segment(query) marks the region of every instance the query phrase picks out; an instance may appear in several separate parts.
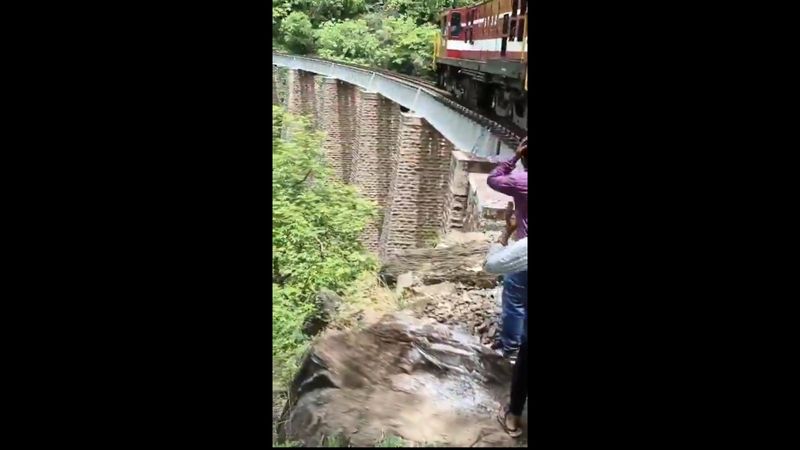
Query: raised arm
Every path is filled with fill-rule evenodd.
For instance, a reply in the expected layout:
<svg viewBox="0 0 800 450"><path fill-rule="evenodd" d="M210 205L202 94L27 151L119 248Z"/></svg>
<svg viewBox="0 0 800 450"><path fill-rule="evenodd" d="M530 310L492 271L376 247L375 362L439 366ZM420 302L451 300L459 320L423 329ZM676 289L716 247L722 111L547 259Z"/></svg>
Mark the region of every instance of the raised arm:
<svg viewBox="0 0 800 450"><path fill-rule="evenodd" d="M487 177L487 184L493 189L504 194L512 196L515 194L522 192L523 187L517 177L513 177L511 174L514 169L519 158L515 155L513 158L499 164Z"/></svg>
<svg viewBox="0 0 800 450"><path fill-rule="evenodd" d="M520 144L515 153L514 157L500 164L492 170L487 178L487 184L493 189L504 194L512 196L521 193L527 193L527 182L520 179L520 177L513 176L512 174L518 161L527 151L527 137Z"/></svg>

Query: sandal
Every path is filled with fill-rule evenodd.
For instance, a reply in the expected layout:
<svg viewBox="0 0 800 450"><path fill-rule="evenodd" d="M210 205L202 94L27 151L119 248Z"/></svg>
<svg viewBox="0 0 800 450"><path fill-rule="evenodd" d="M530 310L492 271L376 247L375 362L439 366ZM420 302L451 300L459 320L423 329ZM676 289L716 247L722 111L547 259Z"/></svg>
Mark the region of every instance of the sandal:
<svg viewBox="0 0 800 450"><path fill-rule="evenodd" d="M522 434L522 429L518 428L510 429L507 425L507 417L510 412L507 407L500 407L502 408L498 411L497 418L498 421L506 432L513 438L519 438Z"/></svg>

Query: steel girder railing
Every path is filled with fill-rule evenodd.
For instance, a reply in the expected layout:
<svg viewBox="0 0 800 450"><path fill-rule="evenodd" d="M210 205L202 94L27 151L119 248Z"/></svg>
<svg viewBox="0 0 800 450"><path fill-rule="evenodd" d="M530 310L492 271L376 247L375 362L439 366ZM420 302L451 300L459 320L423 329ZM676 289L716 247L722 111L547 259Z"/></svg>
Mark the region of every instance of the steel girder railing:
<svg viewBox="0 0 800 450"><path fill-rule="evenodd" d="M431 90L402 79L396 78L377 72L310 58L273 53L273 65L310 72L341 80L371 92L376 92L400 105L423 118L459 150L479 156L486 157L497 155L511 155L515 150L493 133L490 127L453 109L438 99L439 95Z"/></svg>

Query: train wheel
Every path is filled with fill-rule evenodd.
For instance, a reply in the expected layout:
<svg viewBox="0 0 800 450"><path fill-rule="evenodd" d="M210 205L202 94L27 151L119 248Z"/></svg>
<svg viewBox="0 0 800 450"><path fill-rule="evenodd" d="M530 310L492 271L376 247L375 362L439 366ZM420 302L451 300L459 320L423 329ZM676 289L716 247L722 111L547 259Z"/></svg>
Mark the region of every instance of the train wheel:
<svg viewBox="0 0 800 450"><path fill-rule="evenodd" d="M468 95L470 91L470 84L471 79L463 78L455 83L455 94L457 101L463 104L467 101Z"/></svg>
<svg viewBox="0 0 800 450"><path fill-rule="evenodd" d="M527 99L524 97L515 101L514 100L513 117L513 122L519 127L523 129L527 130Z"/></svg>
<svg viewBox="0 0 800 450"><path fill-rule="evenodd" d="M501 117L507 117L511 115L512 111L512 103L509 98L509 93L500 88L494 90L494 94L492 104L495 114Z"/></svg>
<svg viewBox="0 0 800 450"><path fill-rule="evenodd" d="M482 84L477 85L477 104L480 109L485 110L493 110L493 90L490 85Z"/></svg>

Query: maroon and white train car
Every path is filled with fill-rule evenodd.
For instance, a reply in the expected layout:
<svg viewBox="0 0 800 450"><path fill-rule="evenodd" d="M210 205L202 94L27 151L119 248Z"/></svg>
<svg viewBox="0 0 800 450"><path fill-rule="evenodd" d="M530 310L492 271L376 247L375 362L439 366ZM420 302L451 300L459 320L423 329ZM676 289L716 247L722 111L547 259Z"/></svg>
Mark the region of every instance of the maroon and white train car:
<svg viewBox="0 0 800 450"><path fill-rule="evenodd" d="M527 130L527 0L491 0L473 6L446 10L441 15L441 35L437 37L435 45L435 60L439 86L446 89L464 104L486 110L493 110L498 116L511 118L521 128Z"/></svg>

